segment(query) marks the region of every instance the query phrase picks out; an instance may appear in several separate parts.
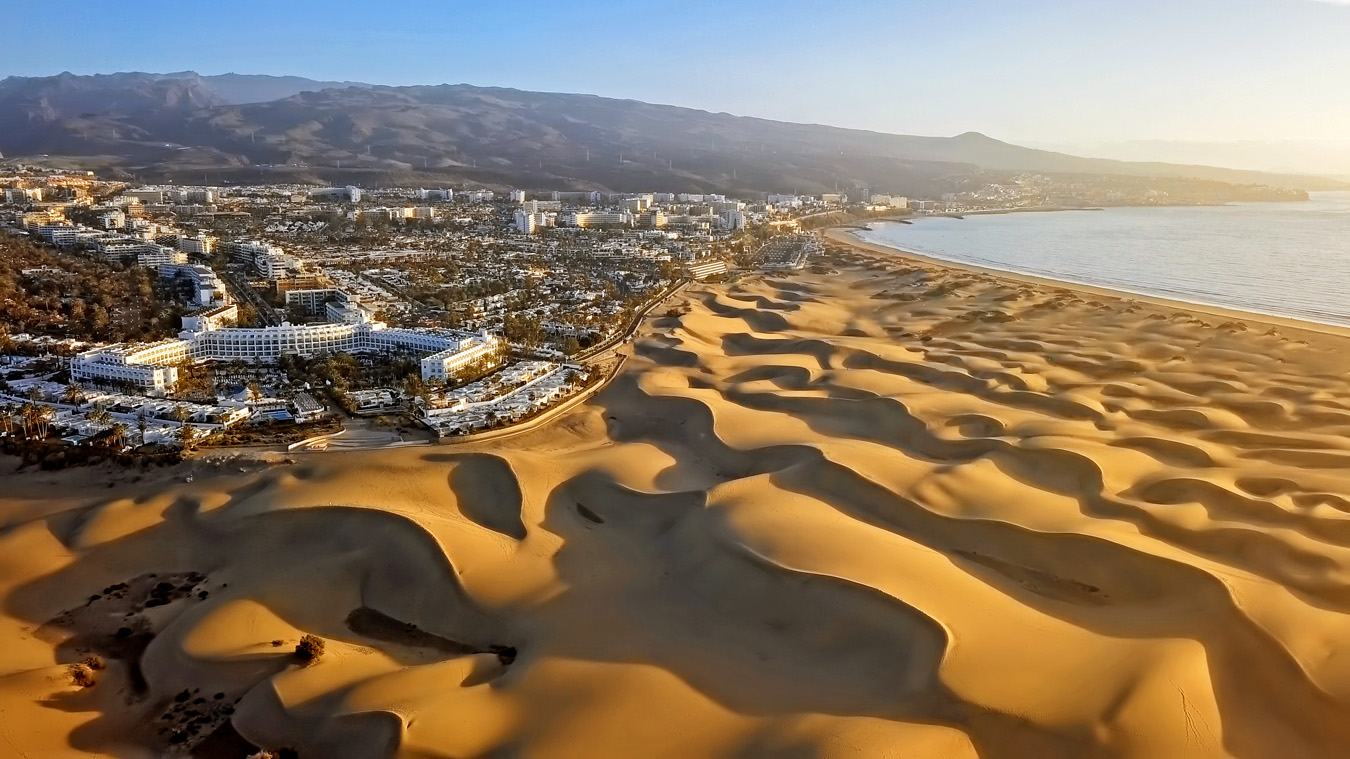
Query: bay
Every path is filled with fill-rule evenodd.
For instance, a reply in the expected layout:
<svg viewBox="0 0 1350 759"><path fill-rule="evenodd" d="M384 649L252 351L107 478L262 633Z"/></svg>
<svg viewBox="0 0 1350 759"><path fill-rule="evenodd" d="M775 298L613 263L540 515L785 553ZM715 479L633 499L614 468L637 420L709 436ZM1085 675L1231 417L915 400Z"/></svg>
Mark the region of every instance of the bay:
<svg viewBox="0 0 1350 759"><path fill-rule="evenodd" d="M911 224L874 222L859 236L866 241L955 262L1184 301L1350 327L1350 192L1314 193L1309 201L1296 203L1258 203L1203 207L1138 207L1083 211L974 215L964 218L916 217Z"/></svg>

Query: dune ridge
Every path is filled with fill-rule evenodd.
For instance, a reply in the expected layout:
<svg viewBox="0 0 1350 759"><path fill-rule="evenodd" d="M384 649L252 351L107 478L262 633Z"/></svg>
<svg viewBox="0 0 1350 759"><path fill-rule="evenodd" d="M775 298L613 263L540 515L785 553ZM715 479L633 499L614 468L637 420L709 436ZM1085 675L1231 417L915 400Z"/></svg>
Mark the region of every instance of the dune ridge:
<svg viewBox="0 0 1350 759"><path fill-rule="evenodd" d="M29 757L245 756L257 746L327 757L1334 757L1350 745L1350 418L1350 338L838 247L814 271L692 287L647 325L621 375L591 400L547 427L509 440L438 449L303 454L290 465L102 484L94 475L11 474L0 520L0 752ZM325 655L304 667L290 653L305 633L326 639ZM93 687L74 684L67 667L93 654L104 660Z"/></svg>

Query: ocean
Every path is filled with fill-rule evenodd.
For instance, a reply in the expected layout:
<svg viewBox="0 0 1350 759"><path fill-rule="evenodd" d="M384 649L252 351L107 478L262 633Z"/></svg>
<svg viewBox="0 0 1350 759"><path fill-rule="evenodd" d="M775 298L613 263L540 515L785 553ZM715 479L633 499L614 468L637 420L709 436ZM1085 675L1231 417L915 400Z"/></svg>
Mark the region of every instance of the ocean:
<svg viewBox="0 0 1350 759"><path fill-rule="evenodd" d="M860 236L869 242L907 250L939 259L1189 302L1350 327L1350 192L1315 193L1305 203L1255 203L1210 207L1147 207L1076 211L968 216L964 219L915 217L912 224L874 222Z"/></svg>

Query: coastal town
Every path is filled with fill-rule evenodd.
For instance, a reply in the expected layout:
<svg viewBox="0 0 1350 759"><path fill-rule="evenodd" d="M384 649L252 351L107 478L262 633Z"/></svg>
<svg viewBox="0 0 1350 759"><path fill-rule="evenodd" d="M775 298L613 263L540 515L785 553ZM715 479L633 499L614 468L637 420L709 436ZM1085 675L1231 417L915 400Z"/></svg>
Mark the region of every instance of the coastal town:
<svg viewBox="0 0 1350 759"><path fill-rule="evenodd" d="M852 204L845 193L740 200L722 194L405 188L141 185L102 180L90 173L10 165L1 174L0 241L5 247L0 342L0 429L7 451L55 466L87 458L86 451L166 457L209 447L375 447L467 440L547 416L598 389L622 361L617 350L631 339L642 318L690 282L754 271L802 268L822 247L808 230L814 218L842 213L904 214L908 199L880 194Z"/></svg>
<svg viewBox="0 0 1350 759"><path fill-rule="evenodd" d="M0 166L0 244L5 246L0 342L0 431L7 451L55 466L84 459L87 452L173 456L205 447L283 447L294 450L389 446L470 440L548 417L597 391L622 362L619 349L633 337L642 319L689 282L803 268L824 249L814 229L875 219L1023 210L1085 203L1192 202L1187 196L1131 195L1131 181L1106 190L1029 173L931 199L861 189L810 196L782 193L742 199L716 193L672 192L618 193L568 190L282 185L185 186L102 179L93 173L10 163Z"/></svg>
<svg viewBox="0 0 1350 759"><path fill-rule="evenodd" d="M384 7L342 2L120 4L5 2L0 101L0 759L1337 759L1350 753L1350 109L1341 97L1350 60L1350 0L966 3L439 3Z"/></svg>

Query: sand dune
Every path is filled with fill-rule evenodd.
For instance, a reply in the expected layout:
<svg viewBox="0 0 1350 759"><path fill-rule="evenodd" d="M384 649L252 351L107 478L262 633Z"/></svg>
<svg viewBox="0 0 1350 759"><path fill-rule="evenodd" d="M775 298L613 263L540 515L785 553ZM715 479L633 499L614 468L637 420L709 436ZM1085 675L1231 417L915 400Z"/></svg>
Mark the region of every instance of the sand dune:
<svg viewBox="0 0 1350 759"><path fill-rule="evenodd" d="M546 428L504 442L438 449L316 453L243 473L199 467L192 483L173 473L103 482L108 473L7 475L0 527L0 756L244 757L257 748L297 747L304 757L1231 757L1339 757L1350 745L1350 337L856 251L832 254L830 272L761 277L685 290L675 316L653 318L621 375L591 401ZM306 633L325 639L325 654L306 667L291 652ZM102 665L79 685L69 666L93 655Z"/></svg>

